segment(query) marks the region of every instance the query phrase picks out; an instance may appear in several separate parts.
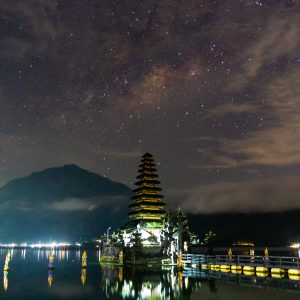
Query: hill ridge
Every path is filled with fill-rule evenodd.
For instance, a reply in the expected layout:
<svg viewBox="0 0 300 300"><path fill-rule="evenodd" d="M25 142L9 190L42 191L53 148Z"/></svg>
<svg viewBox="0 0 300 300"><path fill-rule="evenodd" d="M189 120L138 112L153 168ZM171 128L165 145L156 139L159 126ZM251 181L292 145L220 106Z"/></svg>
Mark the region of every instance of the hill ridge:
<svg viewBox="0 0 300 300"><path fill-rule="evenodd" d="M27 176L14 179L10 181L0 189L0 241L4 240L9 241L23 240L42 239L51 232L52 237L68 239L87 236L92 237L99 236L106 228L107 224L113 227L120 227L126 219L131 195L131 189L123 183L113 181L96 173L83 169L74 164L68 164L31 173Z"/></svg>

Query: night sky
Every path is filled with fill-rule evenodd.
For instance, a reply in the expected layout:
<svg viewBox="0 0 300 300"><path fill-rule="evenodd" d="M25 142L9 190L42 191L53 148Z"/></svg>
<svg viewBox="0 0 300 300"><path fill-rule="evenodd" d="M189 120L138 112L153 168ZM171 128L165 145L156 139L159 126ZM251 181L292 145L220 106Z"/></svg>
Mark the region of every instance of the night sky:
<svg viewBox="0 0 300 300"><path fill-rule="evenodd" d="M204 0L122 0L66 1L38 0L0 0L0 185L10 180L44 168L73 163L130 186L134 183L140 157L145 152L152 153L157 162L166 202L172 206L179 204L188 212L209 213L235 211L278 211L300 207L300 1Z"/></svg>

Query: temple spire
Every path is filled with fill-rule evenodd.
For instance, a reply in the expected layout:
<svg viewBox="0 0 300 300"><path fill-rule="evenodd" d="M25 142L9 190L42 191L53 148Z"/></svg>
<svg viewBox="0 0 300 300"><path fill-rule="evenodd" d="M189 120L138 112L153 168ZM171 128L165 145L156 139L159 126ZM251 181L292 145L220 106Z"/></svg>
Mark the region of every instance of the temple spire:
<svg viewBox="0 0 300 300"><path fill-rule="evenodd" d="M160 200L164 197L160 193L161 189L159 187L160 182L157 180L158 176L156 173L155 163L153 157L150 153L145 153L142 157L141 163L138 171L139 175L136 177L138 181L134 184L138 187L132 191L136 194L131 199L135 202L130 205L131 211L129 214L130 219L135 220L157 220L162 221L166 213L164 210L165 203Z"/></svg>

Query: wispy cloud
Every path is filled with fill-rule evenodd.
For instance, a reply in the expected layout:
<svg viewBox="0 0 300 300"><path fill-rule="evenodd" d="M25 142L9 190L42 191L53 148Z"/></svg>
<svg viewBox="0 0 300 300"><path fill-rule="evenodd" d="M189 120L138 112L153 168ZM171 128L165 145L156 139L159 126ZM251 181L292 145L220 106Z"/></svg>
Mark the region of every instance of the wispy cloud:
<svg viewBox="0 0 300 300"><path fill-rule="evenodd" d="M226 115L227 114L237 114L246 112L247 113L251 113L258 110L259 106L256 104L244 103L240 104L236 103L232 103L228 104L225 104L219 105L210 110L206 116L206 118L217 117L222 117Z"/></svg>
<svg viewBox="0 0 300 300"><path fill-rule="evenodd" d="M182 205L183 209L191 213L205 213L228 212L242 212L246 213L257 212L272 212L293 209L300 209L299 196L300 190L300 177L282 177L284 178L270 179L264 179L242 182L227 182L204 185L186 190L177 191L178 194L183 193L185 199Z"/></svg>
<svg viewBox="0 0 300 300"><path fill-rule="evenodd" d="M118 204L122 203L123 197L113 196L106 196L108 197L92 198L67 198L62 200L56 201L51 202L53 203L48 203L43 206L43 209L61 211L61 212L66 211L92 211L99 208L100 207L109 203L110 205L114 203L116 204L115 210L116 209L118 209Z"/></svg>
<svg viewBox="0 0 300 300"><path fill-rule="evenodd" d="M282 11L269 14L266 24L257 31L257 35L252 44L250 44L244 54L237 58L241 67L240 71L232 82L230 82L228 86L233 89L240 89L249 84L249 81L254 80L259 75L263 68L273 64L279 59L285 56L287 56L297 60L297 54L299 50L300 29L298 25L300 21L300 17L297 10L291 11L280 10Z"/></svg>
<svg viewBox="0 0 300 300"><path fill-rule="evenodd" d="M84 199L73 198L69 199L65 199L62 201L56 201L45 207L49 209L60 211L90 211L95 209L100 204L95 201L87 199Z"/></svg>
<svg viewBox="0 0 300 300"><path fill-rule="evenodd" d="M268 83L262 93L265 100L265 104L268 108L267 112L270 119L270 117L275 121L271 124L267 124L261 128L251 133L240 139L229 140L222 147L225 156L240 155L242 154L244 158L239 161L239 165L249 165L253 164L266 165L286 165L300 162L300 142L298 138L300 135L300 120L299 116L300 106L300 89L298 82L300 75L300 70L296 70L292 72L291 71L283 77L279 76Z"/></svg>
<svg viewBox="0 0 300 300"><path fill-rule="evenodd" d="M36 55L47 55L54 52L56 39L63 33L63 26L59 19L53 16L58 13L56 3L51 1L31 0L25 2L21 1L15 1L13 5L6 1L0 1L2 11L9 23L19 23L19 33L14 39L8 38L1 39L1 47L2 53L8 58L16 60L26 59ZM18 22L22 19L22 23Z"/></svg>
<svg viewBox="0 0 300 300"><path fill-rule="evenodd" d="M140 158L143 153L143 151L141 150L133 150L131 151L108 151L108 155L111 156L119 158Z"/></svg>
<svg viewBox="0 0 300 300"><path fill-rule="evenodd" d="M234 80L230 81L228 86L241 90L255 84L255 96L251 96L256 100L249 103L242 103L222 104L211 109L208 113L207 117L223 117L229 113L237 115L243 112L258 116L257 126L245 131L242 137L229 139L224 143L219 142L216 137L217 147L206 147L205 151L211 162L200 167L218 168L222 167L231 168L256 165L269 166L280 166L296 164L300 162L300 142L297 138L300 134L300 120L299 116L300 106L300 88L298 83L300 75L298 54L300 49L300 31L299 26L300 18L299 14L289 11L288 17L285 11L280 19L277 13L271 15L266 25L258 34L258 38L250 44L246 54L239 58L242 62L240 71ZM270 76L262 76L262 70L272 69L280 68L280 72L270 73ZM239 156L238 160L232 159Z"/></svg>

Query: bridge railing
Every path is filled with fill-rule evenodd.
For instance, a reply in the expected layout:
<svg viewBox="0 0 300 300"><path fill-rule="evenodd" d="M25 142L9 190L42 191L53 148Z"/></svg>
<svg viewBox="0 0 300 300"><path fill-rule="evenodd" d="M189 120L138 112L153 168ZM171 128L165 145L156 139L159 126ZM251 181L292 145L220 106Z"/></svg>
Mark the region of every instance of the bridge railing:
<svg viewBox="0 0 300 300"><path fill-rule="evenodd" d="M206 259L206 256L203 254L182 254L182 258L184 263L191 264L201 264L205 263Z"/></svg>
<svg viewBox="0 0 300 300"><path fill-rule="evenodd" d="M184 264L200 264L223 265L235 265L246 266L244 265L250 266L262 266L270 268L280 268L284 269L295 268L300 269L300 262L299 257L272 256L263 256L241 255L231 255L233 256L225 255L214 255L192 254L183 254L182 257Z"/></svg>

